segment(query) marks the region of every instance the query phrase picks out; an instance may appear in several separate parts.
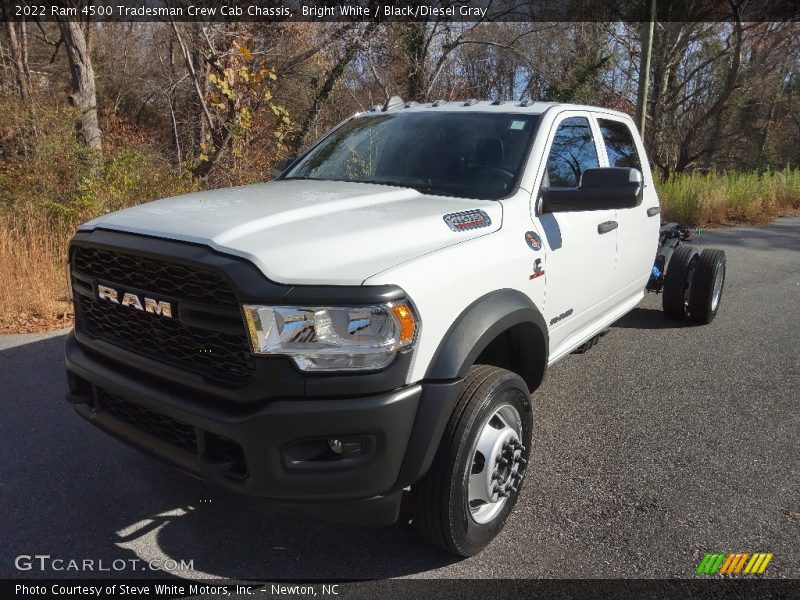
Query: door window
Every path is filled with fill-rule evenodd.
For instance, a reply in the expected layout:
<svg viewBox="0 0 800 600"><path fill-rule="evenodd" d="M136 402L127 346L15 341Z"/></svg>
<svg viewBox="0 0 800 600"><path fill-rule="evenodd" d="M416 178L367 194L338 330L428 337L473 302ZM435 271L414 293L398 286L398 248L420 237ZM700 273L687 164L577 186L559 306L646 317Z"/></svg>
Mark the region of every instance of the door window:
<svg viewBox="0 0 800 600"><path fill-rule="evenodd" d="M559 126L554 137L548 158L546 172L547 180L546 185L550 187L578 187L582 172L587 169L600 167L594 139L588 119L584 117L571 117L563 120Z"/></svg>
<svg viewBox="0 0 800 600"><path fill-rule="evenodd" d="M633 136L628 126L624 122L602 119L598 119L598 122L608 158L610 167L624 167L635 168L641 171L641 163Z"/></svg>

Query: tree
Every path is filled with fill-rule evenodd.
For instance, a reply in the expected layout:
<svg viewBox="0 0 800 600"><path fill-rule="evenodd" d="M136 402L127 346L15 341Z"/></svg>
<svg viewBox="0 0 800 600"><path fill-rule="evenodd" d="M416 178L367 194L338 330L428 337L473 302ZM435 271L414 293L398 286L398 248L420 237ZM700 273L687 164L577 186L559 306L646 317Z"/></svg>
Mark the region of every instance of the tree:
<svg viewBox="0 0 800 600"><path fill-rule="evenodd" d="M30 104L31 90L31 84L27 58L28 53L27 46L27 36L26 25L24 21L19 23L19 37L17 33L17 24L10 19L6 21L6 29L9 40L10 53L18 90L22 101L26 106ZM6 11L9 16L11 11Z"/></svg>
<svg viewBox="0 0 800 600"><path fill-rule="evenodd" d="M78 111L78 118L76 128L79 140L88 147L97 151L102 151L102 136L99 124L96 90L95 75L91 59L91 38L89 34L92 25L88 23L84 24L76 21L60 21L59 26L69 65L70 73L70 91L69 98L70 102Z"/></svg>
<svg viewBox="0 0 800 600"><path fill-rule="evenodd" d="M335 59L322 84L317 91L299 129L294 136L291 148L293 152L297 153L305 143L309 133L316 120L323 106L330 96L336 83L343 75L346 69L351 63L359 52L363 49L376 27L373 21L364 27L355 26L349 27L350 31L343 44L342 54Z"/></svg>
<svg viewBox="0 0 800 600"><path fill-rule="evenodd" d="M283 106L274 101L273 84L277 79L277 73L270 64L255 57L245 41L244 31L237 30L238 24L197 25L194 32L195 40L192 47L175 22L171 21L170 25L180 48L189 79L201 112L201 119L204 125L201 131L200 153L191 173L198 177L207 177L223 157L230 153L242 157L247 136L256 122L263 123L270 119L275 124L270 133L281 145L289 122L288 113Z"/></svg>

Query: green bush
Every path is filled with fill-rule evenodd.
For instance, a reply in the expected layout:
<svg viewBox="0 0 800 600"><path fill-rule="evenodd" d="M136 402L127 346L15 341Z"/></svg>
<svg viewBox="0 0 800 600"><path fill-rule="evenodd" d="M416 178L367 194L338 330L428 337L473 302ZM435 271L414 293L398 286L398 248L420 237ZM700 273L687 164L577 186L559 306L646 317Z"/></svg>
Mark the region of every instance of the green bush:
<svg viewBox="0 0 800 600"><path fill-rule="evenodd" d="M81 218L92 217L105 212L110 212L152 200L187 193L197 189L196 183L187 172L180 174L168 164L155 152L129 149L123 149L105 158L95 175L86 175L78 181L77 193L70 203L69 209L81 211Z"/></svg>

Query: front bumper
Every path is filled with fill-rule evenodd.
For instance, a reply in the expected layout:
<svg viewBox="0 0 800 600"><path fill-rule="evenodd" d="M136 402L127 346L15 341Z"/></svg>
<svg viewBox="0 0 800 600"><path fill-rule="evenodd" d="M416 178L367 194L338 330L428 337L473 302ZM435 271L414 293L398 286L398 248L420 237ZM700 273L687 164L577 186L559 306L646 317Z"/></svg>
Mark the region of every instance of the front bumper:
<svg viewBox="0 0 800 600"><path fill-rule="evenodd" d="M411 484L427 470L449 413L447 409L458 383L413 385L385 393L330 399L274 399L246 405L203 401L192 390L153 378L86 348L70 334L66 343L66 363L70 388L68 399L83 418L128 444L170 462L189 473L243 493L264 497L297 510L319 516L377 524L391 523L397 519L403 487ZM346 452L337 455L328 447L328 439L341 439Z"/></svg>

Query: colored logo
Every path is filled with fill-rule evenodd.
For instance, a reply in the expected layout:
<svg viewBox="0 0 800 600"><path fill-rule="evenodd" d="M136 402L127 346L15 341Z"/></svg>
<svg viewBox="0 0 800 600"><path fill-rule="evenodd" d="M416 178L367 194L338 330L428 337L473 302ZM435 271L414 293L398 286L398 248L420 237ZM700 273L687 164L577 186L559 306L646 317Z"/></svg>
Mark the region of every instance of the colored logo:
<svg viewBox="0 0 800 600"><path fill-rule="evenodd" d="M773 557L773 553L706 553L695 573L702 574L763 574Z"/></svg>
<svg viewBox="0 0 800 600"><path fill-rule="evenodd" d="M526 242L531 249L535 251L539 251L542 247L542 241L539 235L532 231L527 231L525 234L525 238Z"/></svg>

